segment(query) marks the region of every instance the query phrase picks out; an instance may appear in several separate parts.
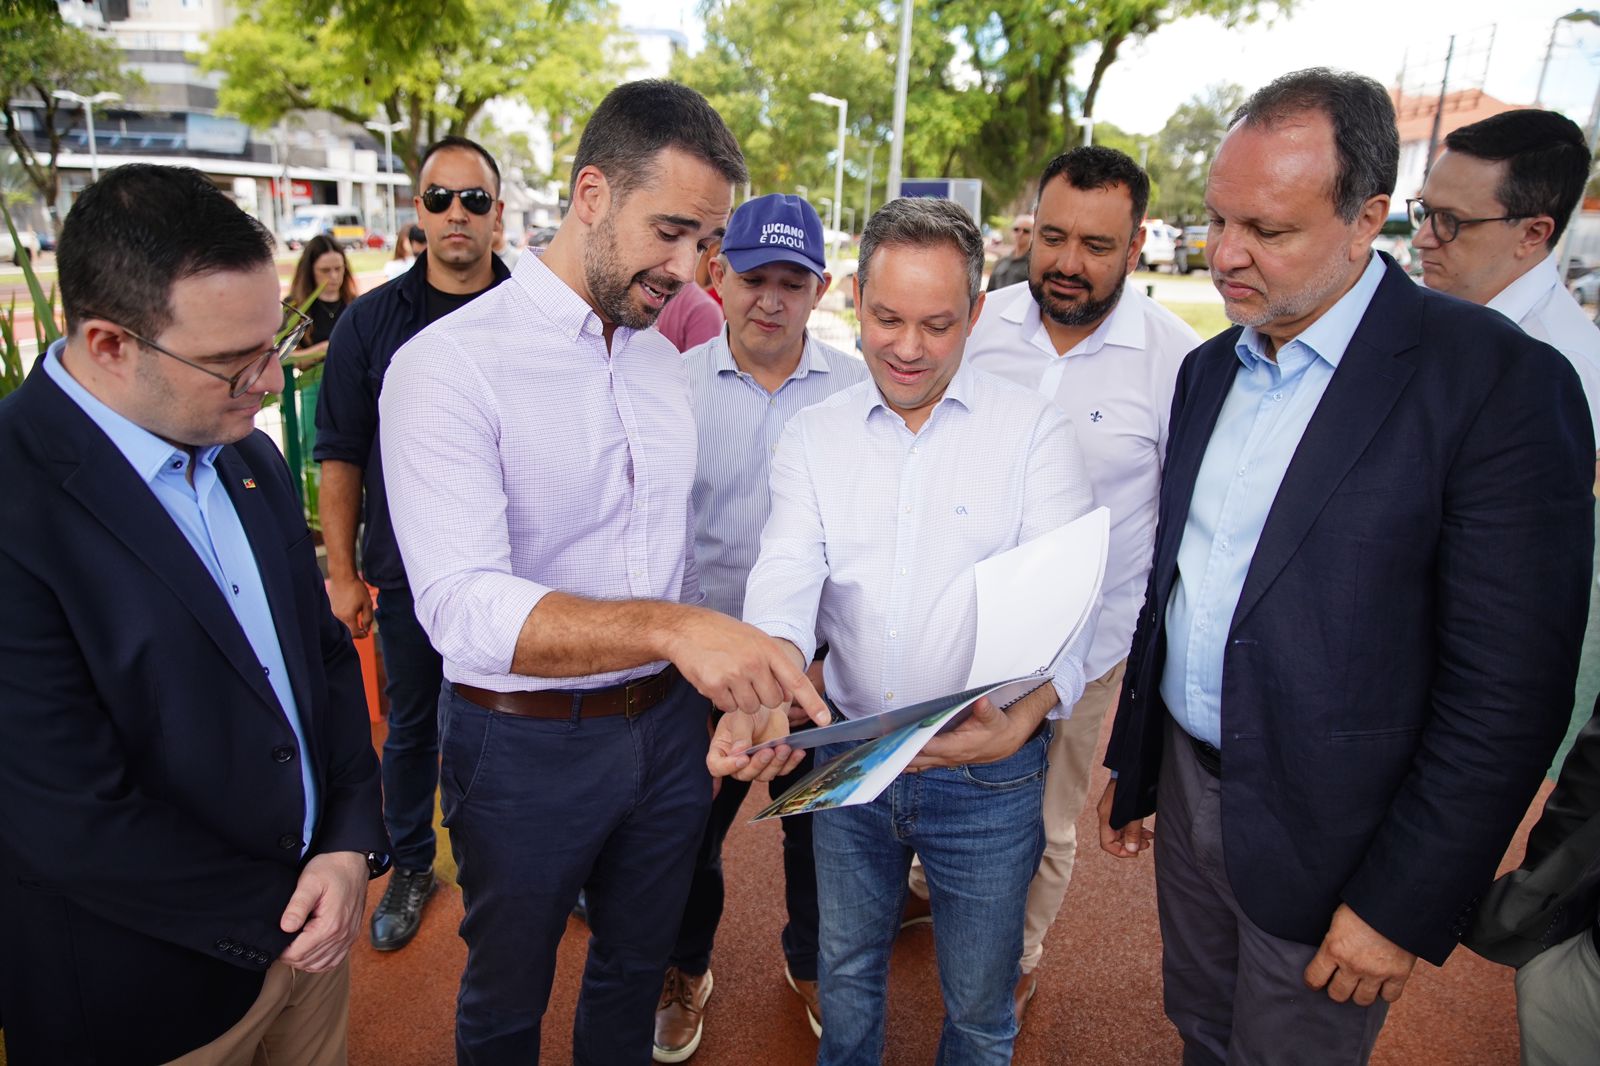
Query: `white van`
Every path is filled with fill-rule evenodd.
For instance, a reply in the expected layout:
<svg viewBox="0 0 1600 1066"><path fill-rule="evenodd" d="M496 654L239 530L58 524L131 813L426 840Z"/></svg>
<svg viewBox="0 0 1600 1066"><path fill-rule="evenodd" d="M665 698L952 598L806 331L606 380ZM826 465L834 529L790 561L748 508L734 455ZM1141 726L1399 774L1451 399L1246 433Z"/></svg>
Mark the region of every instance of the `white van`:
<svg viewBox="0 0 1600 1066"><path fill-rule="evenodd" d="M1145 234L1145 240L1137 265L1138 269L1158 270L1161 266L1173 266L1176 258L1176 236L1180 231L1173 227L1166 225L1162 219L1147 219L1141 224Z"/></svg>
<svg viewBox="0 0 1600 1066"><path fill-rule="evenodd" d="M285 239L289 249L297 250L318 235L327 234L348 250L364 247L367 233L359 213L351 208L329 205L307 205L295 208Z"/></svg>

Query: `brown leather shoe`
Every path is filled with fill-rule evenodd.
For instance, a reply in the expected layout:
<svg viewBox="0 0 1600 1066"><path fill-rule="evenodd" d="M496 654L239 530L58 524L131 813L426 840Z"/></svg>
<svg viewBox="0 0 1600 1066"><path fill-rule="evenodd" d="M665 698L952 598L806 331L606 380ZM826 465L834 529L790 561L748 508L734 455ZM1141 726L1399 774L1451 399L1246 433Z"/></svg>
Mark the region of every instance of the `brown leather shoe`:
<svg viewBox="0 0 1600 1066"><path fill-rule="evenodd" d="M1023 972L1014 990L1013 1001L1014 1011L1018 1026L1020 1030L1027 1007L1037 990L1038 982L1037 974L1033 972Z"/></svg>
<svg viewBox="0 0 1600 1066"><path fill-rule="evenodd" d="M805 1007L808 1022L815 1035L820 1039L822 1034L821 1011L818 982L814 980L797 980L786 965L785 974L788 984L802 1000Z"/></svg>
<svg viewBox="0 0 1600 1066"><path fill-rule="evenodd" d="M912 891L908 891L900 925L902 931L919 924L931 924L933 920L930 901Z"/></svg>
<svg viewBox="0 0 1600 1066"><path fill-rule="evenodd" d="M661 995L655 1015L653 1061L661 1063L678 1063L689 1059L699 1047L703 1031L703 1014L713 987L713 979L710 970L700 976L691 976L674 967L669 967L666 971Z"/></svg>

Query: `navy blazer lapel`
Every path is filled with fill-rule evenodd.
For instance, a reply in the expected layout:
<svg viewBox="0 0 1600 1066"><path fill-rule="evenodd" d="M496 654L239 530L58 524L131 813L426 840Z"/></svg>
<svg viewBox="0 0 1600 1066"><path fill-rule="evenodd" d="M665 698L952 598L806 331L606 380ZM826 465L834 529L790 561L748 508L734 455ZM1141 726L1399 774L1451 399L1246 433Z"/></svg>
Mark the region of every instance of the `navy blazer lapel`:
<svg viewBox="0 0 1600 1066"><path fill-rule="evenodd" d="M1415 368L1393 356L1415 347L1420 339L1421 299L1414 282L1389 260L1387 270L1303 434L1270 509L1234 614L1230 632L1246 617L1297 550L1334 491L1362 455L1400 397Z"/></svg>
<svg viewBox="0 0 1600 1066"><path fill-rule="evenodd" d="M1199 471L1223 405L1241 367L1234 346L1241 331L1236 326L1191 354L1194 382L1183 395L1183 405L1174 418L1162 475L1162 520L1158 525L1155 557L1160 608L1165 610L1165 596L1169 589Z"/></svg>
<svg viewBox="0 0 1600 1066"><path fill-rule="evenodd" d="M270 708L278 708L278 701L248 640L208 570L149 487L140 480L123 455L91 419L37 368L31 375L46 409L34 425L59 454L64 445L73 454L65 460L69 470L62 483L63 489L113 534L185 605L231 665Z"/></svg>
<svg viewBox="0 0 1600 1066"><path fill-rule="evenodd" d="M304 723L312 705L308 666L299 650L304 647L287 552L280 523L273 514L263 491L246 487L246 480L254 483L252 471L232 446L220 450L215 463L218 475L230 498L251 546L272 616L280 647L287 667L298 712Z"/></svg>

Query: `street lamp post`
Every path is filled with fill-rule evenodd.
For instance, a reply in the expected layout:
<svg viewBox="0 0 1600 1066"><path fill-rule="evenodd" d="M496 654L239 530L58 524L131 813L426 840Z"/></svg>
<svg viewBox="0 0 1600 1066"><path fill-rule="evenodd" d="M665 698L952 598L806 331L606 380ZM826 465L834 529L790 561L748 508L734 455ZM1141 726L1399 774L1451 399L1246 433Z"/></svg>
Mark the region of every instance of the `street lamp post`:
<svg viewBox="0 0 1600 1066"><path fill-rule="evenodd" d="M383 123L375 120L364 123L366 128L383 134L385 150L385 169L388 180L385 199L386 204L387 227L391 237L397 237L395 222L394 205L395 190L393 181L392 134L407 127L407 123L403 121L391 123Z"/></svg>
<svg viewBox="0 0 1600 1066"><path fill-rule="evenodd" d="M900 194L903 172L904 129L908 89L909 66L912 35L913 0L902 0L901 7L899 49L896 62L896 76L892 123L892 138L885 196L885 200L897 198Z"/></svg>
<svg viewBox="0 0 1600 1066"><path fill-rule="evenodd" d="M52 96L58 99L76 103L83 107L86 119L91 165L91 181L98 181L99 175L93 109L97 105L119 101L123 98L120 93L107 91L96 93L87 97L68 90L53 90Z"/></svg>
<svg viewBox="0 0 1600 1066"><path fill-rule="evenodd" d="M840 213L843 195L843 181L847 128L848 101L817 92L809 94L810 101L838 108L838 140L833 203L831 214L831 227L837 235L840 225Z"/></svg>

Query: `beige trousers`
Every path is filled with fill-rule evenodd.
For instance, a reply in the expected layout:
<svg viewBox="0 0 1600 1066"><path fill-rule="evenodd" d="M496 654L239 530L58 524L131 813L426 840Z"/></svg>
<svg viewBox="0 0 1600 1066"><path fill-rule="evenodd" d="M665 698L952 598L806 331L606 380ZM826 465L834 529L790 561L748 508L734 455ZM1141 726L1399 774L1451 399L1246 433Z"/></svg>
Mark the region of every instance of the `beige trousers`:
<svg viewBox="0 0 1600 1066"><path fill-rule="evenodd" d="M1046 843L1040 866L1031 883L1027 901L1021 969L1025 974L1036 969L1042 956L1044 940L1061 907L1071 878L1077 843L1077 821L1085 802L1102 722L1118 697L1126 663L1125 659L1087 686L1068 720L1054 722L1043 804ZM927 899L926 879L920 861L914 859L909 878L911 892Z"/></svg>
<svg viewBox="0 0 1600 1066"><path fill-rule="evenodd" d="M347 1059L348 1008L350 995L349 958L331 971L313 974L295 970L281 962L274 962L268 970L259 997L239 1022L212 1042L173 1061L169 1066L345 1066Z"/></svg>

